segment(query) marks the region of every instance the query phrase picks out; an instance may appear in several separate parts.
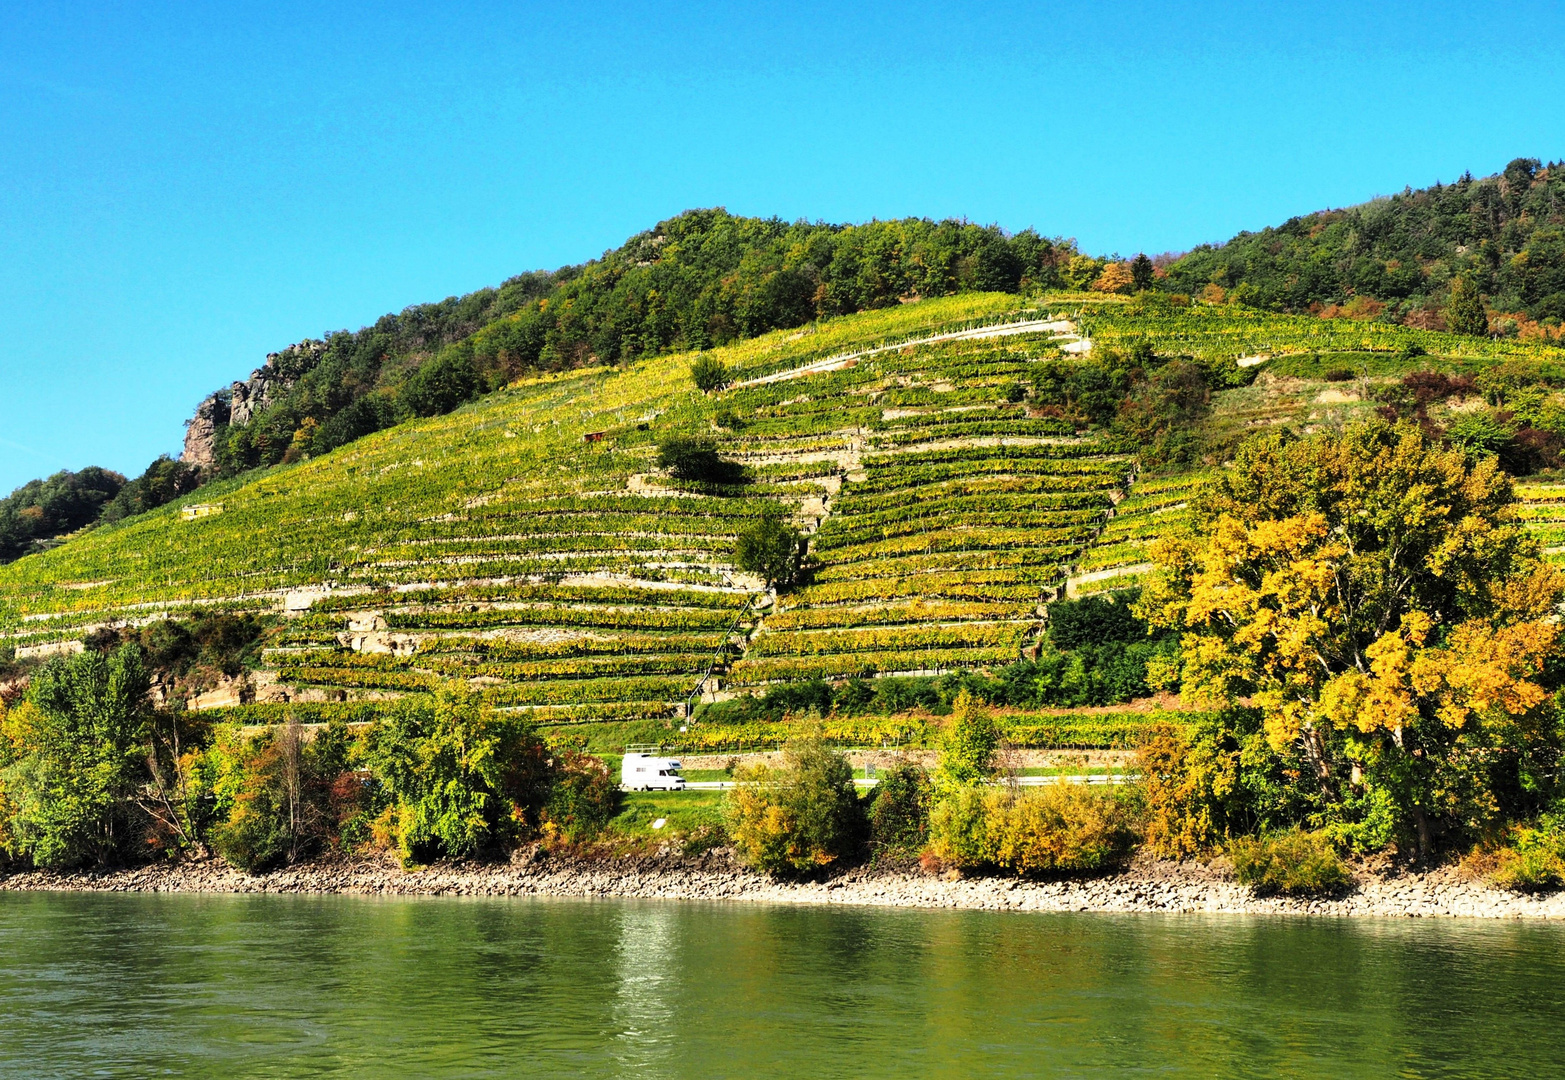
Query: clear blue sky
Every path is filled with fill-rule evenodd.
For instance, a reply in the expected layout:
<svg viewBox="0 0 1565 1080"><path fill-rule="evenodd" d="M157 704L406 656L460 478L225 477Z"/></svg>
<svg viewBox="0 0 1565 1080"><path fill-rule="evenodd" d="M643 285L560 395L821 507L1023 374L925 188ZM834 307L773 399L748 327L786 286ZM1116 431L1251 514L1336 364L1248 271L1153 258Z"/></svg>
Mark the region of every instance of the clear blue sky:
<svg viewBox="0 0 1565 1080"><path fill-rule="evenodd" d="M0 26L0 492L57 468L101 464L135 476L158 452L178 450L183 422L201 396L258 366L268 350L336 328L356 328L389 311L496 283L519 271L583 261L681 209L721 204L736 213L844 221L905 215L952 216L1074 237L1094 253L1178 250L1307 211L1501 167L1514 156L1565 157L1565 9L1557 4L1278 5L1096 4L666 6L267 3L4 4Z"/></svg>

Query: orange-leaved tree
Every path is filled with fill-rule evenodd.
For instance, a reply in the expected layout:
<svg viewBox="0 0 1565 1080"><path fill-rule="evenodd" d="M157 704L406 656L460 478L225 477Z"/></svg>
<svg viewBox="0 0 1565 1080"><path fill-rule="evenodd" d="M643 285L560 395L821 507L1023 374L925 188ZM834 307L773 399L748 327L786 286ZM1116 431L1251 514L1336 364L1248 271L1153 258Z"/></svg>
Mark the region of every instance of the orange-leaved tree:
<svg viewBox="0 0 1565 1080"><path fill-rule="evenodd" d="M1141 596L1140 612L1151 624L1183 630L1183 692L1192 701L1217 704L1244 701L1262 710L1272 748L1301 759L1301 783L1315 784L1325 808L1323 823L1337 825L1361 845L1401 840L1426 855L1441 837L1471 836L1491 830L1527 800L1546 798L1561 744L1550 666L1560 655L1561 576L1541 561L1536 543L1515 518L1511 485L1494 460L1435 444L1417 428L1374 421L1298 439L1283 432L1253 439L1237 452L1233 465L1195 501L1192 532L1154 545L1159 571Z"/></svg>

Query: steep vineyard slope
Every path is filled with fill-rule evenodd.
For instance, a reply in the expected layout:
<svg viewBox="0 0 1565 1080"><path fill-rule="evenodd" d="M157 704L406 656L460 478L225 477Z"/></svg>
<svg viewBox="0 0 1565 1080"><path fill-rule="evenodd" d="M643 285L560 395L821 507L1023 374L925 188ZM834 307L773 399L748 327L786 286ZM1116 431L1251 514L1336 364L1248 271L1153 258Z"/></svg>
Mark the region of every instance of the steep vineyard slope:
<svg viewBox="0 0 1565 1080"><path fill-rule="evenodd" d="M552 724L676 717L698 692L707 700L810 680L1002 668L1036 649L1050 599L1134 586L1147 561L1146 543L1179 523L1194 484L1245 434L1279 422L1307 426L1370 407L1369 387L1406 369L1416 343L1419 363L1472 368L1541 355L1537 346L1153 299L1056 292L1031 298L979 293L902 305L781 331L709 353L732 372L728 389L704 394L691 385L689 352L524 380L450 414L390 428L311 461L253 472L0 569L0 647L27 654L76 648L95 627L136 625L203 607L275 614L259 671L201 705L233 705L244 718L362 713L387 699L458 683ZM1190 464L1137 477L1142 445L1042 399L1044 374L1140 350L1202 366L1216 387ZM766 516L787 516L811 535L812 569L799 588L774 597L733 564L737 535ZM747 472L743 483L678 482L656 467L658 439L672 433L706 435ZM1324 382L1324 373L1350 365L1358 383ZM1552 492L1538 492L1540 524Z"/></svg>

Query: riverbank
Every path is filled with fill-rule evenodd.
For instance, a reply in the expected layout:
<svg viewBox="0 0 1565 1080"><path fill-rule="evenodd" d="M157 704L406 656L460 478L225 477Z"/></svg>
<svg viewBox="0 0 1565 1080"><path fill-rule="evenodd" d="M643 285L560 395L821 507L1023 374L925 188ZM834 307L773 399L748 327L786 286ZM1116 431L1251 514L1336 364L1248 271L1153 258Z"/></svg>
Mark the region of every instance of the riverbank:
<svg viewBox="0 0 1565 1080"><path fill-rule="evenodd" d="M1565 919L1565 892L1534 896L1501 891L1463 878L1453 867L1422 873L1361 871L1351 892L1331 900L1255 896L1220 868L1196 863L1140 862L1121 874L1065 881L1023 881L1012 878L925 874L916 867L860 868L823 882L781 883L734 865L727 851L720 849L697 857L659 856L613 859L562 858L527 849L505 864L467 863L404 871L388 860L369 858L322 860L252 877L218 860L194 860L113 871L62 873L35 871L0 876L0 890L110 891L125 892L335 894L377 896L531 896L687 899L993 910L1265 914Z"/></svg>

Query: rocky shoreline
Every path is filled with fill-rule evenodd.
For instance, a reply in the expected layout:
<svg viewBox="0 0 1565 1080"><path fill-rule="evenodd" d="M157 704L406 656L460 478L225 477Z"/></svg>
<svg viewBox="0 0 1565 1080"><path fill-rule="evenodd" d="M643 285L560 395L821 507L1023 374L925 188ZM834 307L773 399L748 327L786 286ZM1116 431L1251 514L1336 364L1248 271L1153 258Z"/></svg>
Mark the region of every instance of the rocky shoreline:
<svg viewBox="0 0 1565 1080"><path fill-rule="evenodd" d="M1565 893L1529 895L1501 891L1463 878L1452 867L1421 873L1363 870L1350 892L1330 900L1256 896L1220 868L1196 863L1142 862L1119 874L1059 881L1028 881L1009 878L926 874L916 866L862 867L820 882L779 882L737 866L722 848L694 858L674 855L609 858L560 857L531 849L521 852L509 863L467 863L405 871L387 860L372 858L322 860L252 876L213 858L110 871L63 873L32 871L0 875L0 891L30 890L218 894L334 894L364 896L529 896L709 900L986 910L1551 919L1565 918Z"/></svg>

